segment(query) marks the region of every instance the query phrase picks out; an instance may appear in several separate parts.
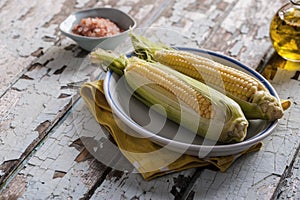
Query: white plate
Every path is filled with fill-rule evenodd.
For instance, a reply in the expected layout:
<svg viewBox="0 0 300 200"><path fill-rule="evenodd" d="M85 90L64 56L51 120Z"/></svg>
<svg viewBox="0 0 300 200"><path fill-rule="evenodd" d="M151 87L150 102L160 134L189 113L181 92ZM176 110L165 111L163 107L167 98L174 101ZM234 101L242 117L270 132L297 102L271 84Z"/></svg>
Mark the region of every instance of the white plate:
<svg viewBox="0 0 300 200"><path fill-rule="evenodd" d="M212 141L205 139L181 127L152 110L133 97L123 78L110 71L106 75L104 82L104 90L106 98L114 114L125 124L138 133L137 137L147 138L165 148L181 153L197 156L201 158L205 157L233 155L242 151L250 147L270 135L278 123L278 120L271 122L263 120L250 120L247 132L247 136L243 142L232 144L216 144ZM269 83L267 80L254 70L227 56L214 52L200 49L184 48L177 47L179 49L192 52L209 58L221 63L241 70L255 77L263 83L270 92L273 95L279 98L274 88Z"/></svg>

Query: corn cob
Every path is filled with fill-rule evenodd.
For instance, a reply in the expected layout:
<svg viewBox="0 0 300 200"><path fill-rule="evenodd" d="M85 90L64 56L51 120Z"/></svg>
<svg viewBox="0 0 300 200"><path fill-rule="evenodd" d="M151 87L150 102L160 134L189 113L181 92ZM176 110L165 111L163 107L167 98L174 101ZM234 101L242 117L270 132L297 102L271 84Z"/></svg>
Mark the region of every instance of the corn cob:
<svg viewBox="0 0 300 200"><path fill-rule="evenodd" d="M283 109L279 101L273 96L269 92L261 82L246 73L231 67L223 65L210 59L188 52L176 50L161 43L155 43L141 36L139 37L131 33L132 42L136 52L139 57L149 61L157 61L191 77L204 83L225 94L236 101L241 107L248 119L264 119L272 121L281 118L283 115Z"/></svg>
<svg viewBox="0 0 300 200"><path fill-rule="evenodd" d="M119 72L123 72L127 83L134 92L134 95L145 104L148 106L159 104L164 108L168 118L203 137L223 143L240 142L245 138L248 126L248 122L243 113L240 107L236 102L206 85L187 76L159 63L150 63L135 57L127 58L123 56L118 58L113 56L106 51L96 50L90 54L91 60L95 63L102 63L107 61L112 63L107 67L115 71L121 75ZM216 123L224 125L219 132L211 130L211 126L215 126Z"/></svg>

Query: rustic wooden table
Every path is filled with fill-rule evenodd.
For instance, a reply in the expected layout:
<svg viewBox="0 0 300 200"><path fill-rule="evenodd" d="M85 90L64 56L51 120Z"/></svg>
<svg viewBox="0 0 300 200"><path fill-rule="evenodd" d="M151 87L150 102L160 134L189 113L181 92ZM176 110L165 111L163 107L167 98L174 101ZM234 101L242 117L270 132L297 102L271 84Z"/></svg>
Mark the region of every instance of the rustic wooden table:
<svg viewBox="0 0 300 200"><path fill-rule="evenodd" d="M130 1L104 0L100 1L90 0L69 1L65 0L24 1L12 0L1 0L0 5L0 22L1 26L0 63L0 190L0 199L180 199L300 199L299 119L300 99L298 92L300 91L299 72L291 78L272 83L282 99L291 99L292 105L281 120L272 135L264 140L264 146L260 151L241 157L224 173L209 169L191 169L171 174L146 182L139 174L119 171L92 156L83 144L82 139L95 141L97 131L101 128L90 113L78 92L82 83L94 79L99 71L93 66L83 67L87 54L72 41L64 37L58 29L59 23L72 12L85 8L108 6L121 9L134 17L139 27L164 27L179 31L191 39L191 46L213 50L233 57L252 68L262 71L269 59L275 57L268 35L269 24L276 11L286 0L273 0L271 6L269 1L247 0L220 0L216 1L208 0L138 0ZM103 141L103 150L110 148ZM115 162L123 158L119 156L114 158Z"/></svg>

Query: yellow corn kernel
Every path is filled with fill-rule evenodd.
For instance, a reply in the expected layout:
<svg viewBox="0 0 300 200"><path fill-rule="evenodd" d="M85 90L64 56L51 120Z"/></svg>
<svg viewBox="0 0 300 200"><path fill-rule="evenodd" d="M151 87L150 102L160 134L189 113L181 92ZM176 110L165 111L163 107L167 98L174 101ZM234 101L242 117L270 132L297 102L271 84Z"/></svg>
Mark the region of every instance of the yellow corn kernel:
<svg viewBox="0 0 300 200"><path fill-rule="evenodd" d="M198 113L201 117L209 119L213 117L214 113L210 100L205 97L200 93L192 87L181 80L170 74L166 73L158 68L152 67L149 65L145 68L145 63L137 62L133 62L129 64L125 70L128 73L130 70L130 73L137 73L142 76L163 88L171 93L189 106Z"/></svg>
<svg viewBox="0 0 300 200"><path fill-rule="evenodd" d="M206 84L220 91L224 91L230 97L237 101L240 105L245 113L246 117L250 119L260 118L264 119L273 120L280 119L283 115L283 110L281 105L275 97L271 95L262 83L251 76L239 70L219 63L209 59L189 52L162 49L160 50L156 50L153 54L153 59L174 69Z"/></svg>
<svg viewBox="0 0 300 200"><path fill-rule="evenodd" d="M232 99L204 84L171 68L157 62L151 63L135 57L127 58L123 56L117 57L109 52L98 49L90 54L91 59L94 63L105 64L110 63L107 67L125 78L128 88L132 91L134 96L143 103L148 106L159 105L162 110L154 106L154 109L176 123L203 137L224 143L238 142L243 141L247 133L247 128L249 124L242 111L240 106ZM223 125L215 129L214 124Z"/></svg>
<svg viewBox="0 0 300 200"><path fill-rule="evenodd" d="M225 91L231 94L231 95L238 96L244 100L249 101L254 93L260 90L266 90L264 86L260 82L256 81L250 76L240 71L221 64L213 61L209 59L202 57L196 55L188 52L172 50L159 50L154 52L153 58L157 61L161 63L172 67L172 68L200 81L219 89L225 87Z"/></svg>

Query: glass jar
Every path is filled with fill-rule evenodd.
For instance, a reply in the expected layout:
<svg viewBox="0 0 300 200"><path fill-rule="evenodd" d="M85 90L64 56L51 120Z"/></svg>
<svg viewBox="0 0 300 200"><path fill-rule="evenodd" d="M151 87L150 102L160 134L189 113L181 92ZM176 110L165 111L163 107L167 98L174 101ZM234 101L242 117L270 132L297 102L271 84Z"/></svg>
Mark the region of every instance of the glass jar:
<svg viewBox="0 0 300 200"><path fill-rule="evenodd" d="M277 12L273 18L271 22L270 29L270 37L274 48L279 55L285 59L289 61L296 62L300 62L300 0L290 0L290 2L281 7Z"/></svg>

